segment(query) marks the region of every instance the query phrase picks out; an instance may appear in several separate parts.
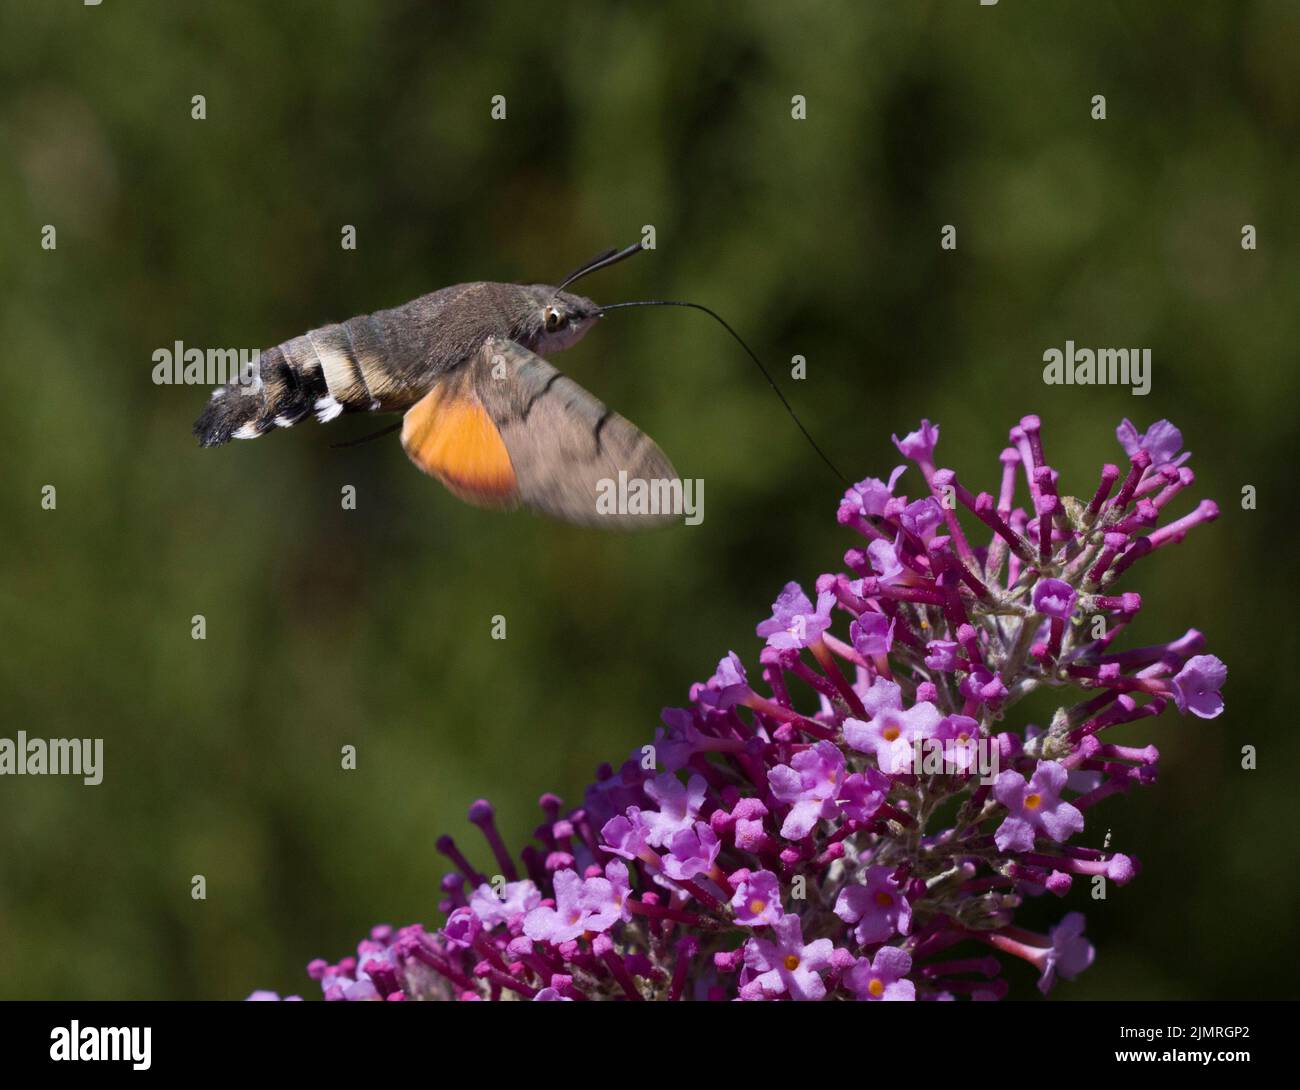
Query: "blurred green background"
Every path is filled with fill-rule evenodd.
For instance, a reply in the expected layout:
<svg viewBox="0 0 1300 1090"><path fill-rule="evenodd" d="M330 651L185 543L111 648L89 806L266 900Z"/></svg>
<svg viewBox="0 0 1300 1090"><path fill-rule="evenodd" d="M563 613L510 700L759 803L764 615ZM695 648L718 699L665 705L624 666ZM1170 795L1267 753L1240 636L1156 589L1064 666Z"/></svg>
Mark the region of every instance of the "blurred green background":
<svg viewBox="0 0 1300 1090"><path fill-rule="evenodd" d="M5 0L0 48L0 309L4 339L0 653L4 732L105 738L104 784L50 778L0 779L0 997L242 997L255 986L314 994L303 963L345 954L375 921L437 923L435 837L446 830L483 856L465 807L490 795L512 844L530 834L543 790L576 802L597 763L622 760L729 648L756 664L755 625L787 578L809 584L856 540L834 523L839 490L748 362L717 327L695 312L631 311L610 318L559 364L658 439L683 475L706 479L705 523L630 539L464 507L409 466L395 438L344 451L328 445L373 429L369 416L200 452L189 432L208 390L151 384L152 352L173 344L256 348L465 279L555 281L590 255L657 227L658 249L584 283L597 300L679 297L713 305L769 360L813 434L851 476L885 475L898 459L888 439L926 416L943 424L940 461L988 488L1009 426L1036 410L1065 492L1091 492L1120 418L1174 420L1195 454L1196 494L1218 498L1224 517L1131 574L1146 603L1134 641L1155 643L1197 625L1230 668L1227 714L1213 722L1167 716L1133 733L1164 752L1159 786L1106 804L1087 834L1143 859L1141 879L1109 897L1030 906L1031 925L1083 908L1100 956L1065 998L1295 996L1292 942L1300 891L1291 831L1299 749L1284 674L1296 660L1293 522L1300 266L1300 5L1291 2L798 4L507 4ZM1043 386L1041 353L1064 342L1152 348L1154 391ZM1008 967L1018 995L1034 995L1028 969ZM342 745L359 747L358 771L340 771ZM1240 770L1241 745L1258 746L1258 771ZM958 226L958 250L939 249L942 225ZM1258 511L1240 510L1242 485L1258 488ZM489 639L492 615L507 616L508 640ZM41 250L41 225L57 226L57 251ZM357 226L358 250L340 249L342 225ZM1258 251L1240 248L1245 223L1258 227ZM807 379L789 380L792 355L807 357ZM793 94L807 96L807 121L791 120ZM57 511L39 507L43 485L57 486ZM358 511L340 510L345 484L357 487ZM207 901L189 897L195 873L207 876ZM1108 119L1090 118L1092 95L1106 95ZM191 120L192 95L206 95L207 120ZM494 94L508 99L506 121L488 116Z"/></svg>

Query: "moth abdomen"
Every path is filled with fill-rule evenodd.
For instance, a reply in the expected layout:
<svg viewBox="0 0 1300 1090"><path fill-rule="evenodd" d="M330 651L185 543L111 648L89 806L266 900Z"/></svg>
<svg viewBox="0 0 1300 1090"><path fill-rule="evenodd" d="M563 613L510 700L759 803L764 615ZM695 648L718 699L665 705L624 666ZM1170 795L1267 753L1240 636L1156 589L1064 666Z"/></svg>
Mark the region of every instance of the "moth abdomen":
<svg viewBox="0 0 1300 1090"><path fill-rule="evenodd" d="M220 445L231 439L255 438L277 427L291 427L312 412L324 424L344 412L403 410L424 391L411 389L386 356L384 335L370 316L360 316L343 323L323 326L261 353L256 372L217 389L193 429L202 446Z"/></svg>
<svg viewBox="0 0 1300 1090"><path fill-rule="evenodd" d="M395 358L393 345L374 316L362 315L351 319L334 328L342 330L356 374L368 400L367 408L377 411L403 411L427 392L428 381L414 381L404 365L407 361ZM427 378L424 369L416 369L419 379Z"/></svg>

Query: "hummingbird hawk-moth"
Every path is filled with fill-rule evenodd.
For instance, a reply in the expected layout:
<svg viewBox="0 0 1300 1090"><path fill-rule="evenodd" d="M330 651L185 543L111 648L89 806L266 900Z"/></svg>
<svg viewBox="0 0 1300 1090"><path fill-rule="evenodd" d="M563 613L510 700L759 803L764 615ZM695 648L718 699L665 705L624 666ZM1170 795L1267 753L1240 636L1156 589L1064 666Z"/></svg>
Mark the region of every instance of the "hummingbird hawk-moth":
<svg viewBox="0 0 1300 1090"><path fill-rule="evenodd" d="M605 513L596 500L602 484L621 479L655 482L677 479L670 461L650 437L547 362L545 355L577 343L607 311L632 306L687 306L707 312L741 343L794 418L793 410L759 360L724 320L698 303L643 301L602 306L564 289L583 276L629 257L642 248L638 244L597 256L564 279L559 286L474 282L447 287L397 307L315 329L261 353L255 373L216 389L193 429L202 446L214 446L294 425L312 414L325 423L346 412L402 413L401 443L410 461L462 500L483 507L509 509L523 504L560 520L615 529L649 528L676 517L669 513ZM795 416L795 422L822 458L830 464Z"/></svg>

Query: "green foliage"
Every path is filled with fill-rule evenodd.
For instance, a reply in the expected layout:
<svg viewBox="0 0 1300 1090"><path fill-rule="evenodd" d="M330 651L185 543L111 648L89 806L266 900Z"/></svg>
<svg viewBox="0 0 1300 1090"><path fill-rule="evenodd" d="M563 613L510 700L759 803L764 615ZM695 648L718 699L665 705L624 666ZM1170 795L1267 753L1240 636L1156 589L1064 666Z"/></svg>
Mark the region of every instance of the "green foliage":
<svg viewBox="0 0 1300 1090"><path fill-rule="evenodd" d="M1195 453L1196 493L1219 499L1224 517L1133 577L1144 596L1143 643L1202 628L1231 669L1225 717L1144 726L1165 755L1161 786L1106 807L1115 847L1143 858L1143 877L1098 905L1076 888L1100 957L1069 996L1236 997L1293 993L1292 969L1273 942L1294 921L1298 879L1275 854L1300 754L1272 665L1295 661L1292 561L1280 548L1292 512L1296 390L1300 89L1294 4L924 4L570 5L108 0L102 5L7 3L0 52L0 322L5 331L0 636L5 731L105 738L105 783L7 778L0 784L0 997L240 997L256 986L308 991L304 962L344 954L372 922L437 921L438 833L451 830L482 855L463 814L474 797L492 796L515 843L532 831L542 790L576 800L598 762L621 759L729 648L756 664L755 624L787 578L810 582L855 542L833 520L839 491L735 345L698 313L642 310L616 314L557 363L656 437L683 474L707 481L704 525L625 539L464 507L409 467L395 439L343 451L328 445L372 428L365 418L200 452L188 432L207 391L151 384L152 351L173 344L268 347L301 332L465 279L554 281L584 259L656 225L659 248L583 284L595 299L687 298L714 306L756 346L830 456L856 478L897 464L889 438L927 416L942 423L941 459L990 488L995 454L1020 414L1038 411L1066 491L1090 491L1120 418L1175 420ZM1154 392L1042 385L1042 351L1065 342L1153 348ZM1259 771L1238 770L1243 743L1259 747ZM1258 486L1259 510L1240 510L1241 485ZM1258 226L1259 250L1241 250L1242 224ZM58 486L57 511L39 509L42 485ZM57 225L57 251L40 249L41 225ZM345 744L358 746L358 771L339 770ZM788 380L792 355L807 357L807 380ZM807 121L790 119L791 95L807 96ZM339 248L342 225L357 226L357 251ZM489 119L492 95L507 96L507 120ZM938 247L947 223L959 227L955 253ZM496 613L508 617L508 640L489 639ZM191 120L191 95L206 95L207 120ZM358 510L339 509L345 484L357 487ZM190 639L190 617L203 613L208 639ZM190 877L202 873L209 897L191 901Z"/></svg>

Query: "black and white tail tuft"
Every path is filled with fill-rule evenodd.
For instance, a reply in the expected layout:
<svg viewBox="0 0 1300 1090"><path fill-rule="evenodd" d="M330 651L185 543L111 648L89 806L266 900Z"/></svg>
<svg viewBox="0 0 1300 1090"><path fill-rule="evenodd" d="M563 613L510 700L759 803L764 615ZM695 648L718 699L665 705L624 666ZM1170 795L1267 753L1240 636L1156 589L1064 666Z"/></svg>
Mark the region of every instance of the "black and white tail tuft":
<svg viewBox="0 0 1300 1090"><path fill-rule="evenodd" d="M364 411L387 407L371 390L390 392L380 345L374 344L368 317L318 329L262 353L250 374L215 390L193 429L202 447L217 446L234 439L256 438L276 427L291 427L313 412L323 424L345 411Z"/></svg>

